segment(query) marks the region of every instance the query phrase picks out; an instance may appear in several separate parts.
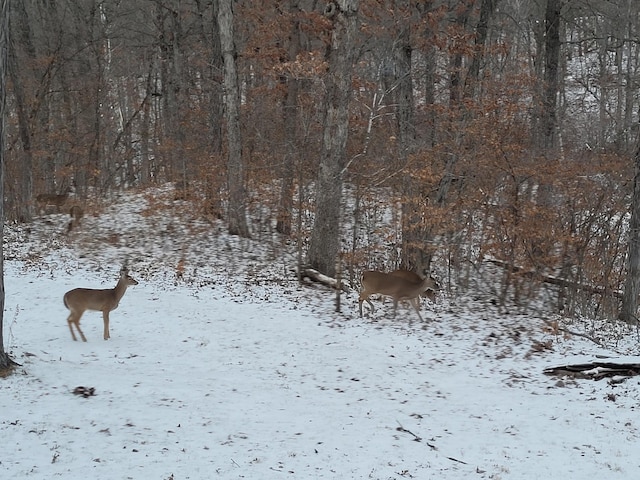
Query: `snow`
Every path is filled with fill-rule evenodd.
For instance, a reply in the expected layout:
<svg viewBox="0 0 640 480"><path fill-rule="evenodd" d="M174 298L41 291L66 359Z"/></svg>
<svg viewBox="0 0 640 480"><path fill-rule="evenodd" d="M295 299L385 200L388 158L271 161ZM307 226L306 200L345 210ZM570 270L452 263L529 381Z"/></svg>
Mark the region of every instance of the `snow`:
<svg viewBox="0 0 640 480"><path fill-rule="evenodd" d="M174 238L151 256L149 239L136 244L137 233L130 223L118 226L107 211L89 218L76 238L63 239L49 223L35 223L34 231L9 244L5 272L6 299L4 329L5 348L21 365L13 375L0 379L0 478L187 479L462 479L637 478L640 467L639 381L635 376L621 383L544 376L544 368L606 356L638 362L635 331L618 341L618 348L601 348L584 338L556 336L546 332L542 320L533 316L501 314L474 300L441 298L436 305L423 306L424 324L406 304L393 320L389 302L361 320L357 313L357 291L342 298L342 313L335 313L334 294L317 285L300 286L286 275L286 253L242 252L251 244L216 233L197 232L193 235L218 235L217 243L209 249L200 244L196 261L187 250L186 274L176 278ZM101 313L87 311L81 321L88 343L72 341L61 296L74 287L109 288L115 285L124 246L106 240L98 250L93 243L105 228L120 228L126 240L130 272L140 283L128 289L117 310L111 313L111 340L103 341ZM141 201L127 218L136 224L151 221L162 231L161 220L135 216L144 209ZM95 387L95 395L86 397L72 394L76 386ZM54 226L64 220L52 215Z"/></svg>

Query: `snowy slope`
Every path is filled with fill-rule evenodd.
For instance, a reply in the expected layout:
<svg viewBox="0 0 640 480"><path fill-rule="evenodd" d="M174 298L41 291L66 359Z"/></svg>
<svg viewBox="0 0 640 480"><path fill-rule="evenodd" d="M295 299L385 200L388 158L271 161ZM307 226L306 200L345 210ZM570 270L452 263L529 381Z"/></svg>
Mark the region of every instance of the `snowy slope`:
<svg viewBox="0 0 640 480"><path fill-rule="evenodd" d="M373 317L357 318L357 293L344 297L342 314L334 313L333 294L318 287L301 287L287 278L288 254L272 247L266 251L203 229L191 234L209 239L189 242L167 235L163 242L139 238L148 218L135 216L145 208L142 200L125 221L108 219L108 211L87 220L83 231L68 239L57 234L55 215L52 224L38 224L7 248L6 275L5 347L21 365L16 374L0 380L0 478L191 479L461 479L638 478L640 383L635 377L617 386L601 381L562 379L543 375L543 368L601 355L617 356L580 337L562 338L545 333L542 322L534 317L499 315L468 300L425 307L423 325L407 307L394 320L386 316L391 306L380 306ZM65 320L68 314L61 301L64 292L77 286L106 288L114 286L123 255L140 284L130 288L111 317L111 340L103 341L101 314L87 311L81 324L89 342L73 342ZM187 258L185 276L176 279L175 261L181 254ZM75 386L95 387L95 396L84 397L71 394ZM102 232L107 228L118 228L119 241ZM619 343L632 346L637 340L631 333ZM157 231L167 225L155 217Z"/></svg>

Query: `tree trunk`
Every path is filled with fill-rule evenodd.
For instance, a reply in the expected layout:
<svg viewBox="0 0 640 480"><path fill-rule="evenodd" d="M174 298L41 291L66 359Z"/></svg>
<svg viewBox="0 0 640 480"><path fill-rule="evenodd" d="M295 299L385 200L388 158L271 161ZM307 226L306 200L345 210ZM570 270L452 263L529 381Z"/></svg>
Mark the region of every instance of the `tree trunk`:
<svg viewBox="0 0 640 480"><path fill-rule="evenodd" d="M219 0L213 0L212 5L212 16L214 21L210 22L211 26L211 58L209 72L210 91L208 92L210 125L211 133L211 165L205 175L205 186L204 190L206 207L206 212L216 218L220 219L224 217L221 195L224 182L224 171L220 163L223 156L223 133L224 111L223 71L224 69L219 30L217 20L219 9ZM205 6L198 1L198 8L204 16ZM203 24L203 43L207 39Z"/></svg>
<svg viewBox="0 0 640 480"><path fill-rule="evenodd" d="M619 316L620 319L631 324L638 324L638 318L636 314L638 304L638 295L640 292L640 137L638 137L634 160L635 173L634 171L633 194L631 208L631 214L629 228L629 235L627 265L627 271L622 302L622 307Z"/></svg>
<svg viewBox="0 0 640 480"><path fill-rule="evenodd" d="M458 45L459 40L453 39L453 52L450 59L450 65L449 94L450 106L454 108L458 108L462 97L462 88L461 81L463 65L463 51L464 45ZM462 32L466 30L469 17L473 7L473 2L465 2L457 9L457 13L454 21L455 25L460 31L458 35L463 38Z"/></svg>
<svg viewBox="0 0 640 480"><path fill-rule="evenodd" d="M31 208L33 195L33 160L31 140L31 129L29 123L29 115L23 87L24 80L20 77L17 58L15 39L11 39L8 49L8 61L11 66L8 73L11 77L17 114L19 134L23 151L23 156L17 169L19 177L19 184L15 188L17 195L15 207L15 219L20 222L29 222L32 218L33 209ZM22 42L27 52L30 61L35 62L35 52L31 36L31 31L23 2L17 2L15 19L20 29ZM12 29L7 34L7 39L9 34L16 30Z"/></svg>
<svg viewBox="0 0 640 480"><path fill-rule="evenodd" d="M469 98L474 99L477 92L480 78L480 71L484 58L485 47L489 29L489 24L498 0L482 0L480 12L480 17L476 29L475 47L470 66L465 81L465 98Z"/></svg>
<svg viewBox="0 0 640 480"><path fill-rule="evenodd" d="M15 365L4 349L3 329L5 296L4 281L3 248L4 206L4 163L5 141L6 97L6 87L9 26L8 18L9 10L9 0L0 0L0 371L5 370L14 365Z"/></svg>
<svg viewBox="0 0 640 480"><path fill-rule="evenodd" d="M403 168L408 168L411 153L415 147L416 133L415 128L412 71L412 47L410 37L410 22L408 17L410 8L408 0L396 2L399 18L407 18L400 26L397 40L394 44L395 87L396 119L398 134L398 156ZM429 260L425 248L424 240L427 234L422 219L421 199L423 195L422 182L414 178L410 169L407 169L402 186L402 268L409 270L421 270L428 268Z"/></svg>
<svg viewBox="0 0 640 480"><path fill-rule="evenodd" d="M557 100L559 85L560 40L560 28L562 0L548 0L545 15L545 65L542 122L542 137L544 141L544 148L546 151L555 149L558 145L557 130L558 125L557 112Z"/></svg>
<svg viewBox="0 0 640 480"><path fill-rule="evenodd" d="M161 142L172 146L164 150L164 171L166 179L175 183L176 187L184 191L186 187L186 181L184 165L183 144L181 140L183 136L183 129L179 127L180 123L180 110L181 66L182 56L181 47L182 35L178 15L178 7L175 1L163 2L156 0L156 22L160 31L160 38L159 47L160 51L161 103L162 107L161 116L161 130L162 138Z"/></svg>
<svg viewBox="0 0 640 480"><path fill-rule="evenodd" d="M283 235L290 235L292 230L293 188L294 170L294 160L297 150L297 115L299 80L291 75L287 75L283 80L287 88L283 108L285 136L285 147L283 167L281 178L282 182L280 196L279 209L276 230ZM289 0L289 13L292 17L292 26L289 45L288 60L294 62L300 50L300 39L299 0Z"/></svg>
<svg viewBox="0 0 640 480"><path fill-rule="evenodd" d="M250 237L246 216L245 166L243 162L240 123L240 100L236 62L237 53L235 48L233 22L232 0L220 0L217 18L219 28L221 48L224 62L224 83L226 108L225 113L227 126L228 160L227 172L228 178L229 203L228 208L228 230L230 234Z"/></svg>
<svg viewBox="0 0 640 480"><path fill-rule="evenodd" d="M325 13L332 23L331 42L328 52L328 73L326 79L325 108L323 126L323 141L316 189L315 218L307 259L310 266L321 272L331 276L335 275L335 261L340 249L340 209L349 121L348 116L348 107L351 96L353 66L356 56L355 37L357 33L358 17L358 0L339 0L326 4Z"/></svg>
<svg viewBox="0 0 640 480"><path fill-rule="evenodd" d="M423 35L426 41L424 54L425 58L424 82L425 88L424 96L425 118L426 126L425 124L424 142L427 147L431 147L435 145L436 139L435 133L437 124L436 91L436 87L439 80L437 73L437 54L434 39L435 31L427 20L424 24L424 31ZM424 4L418 3L418 8L421 16L428 19L433 7L432 2L425 2Z"/></svg>

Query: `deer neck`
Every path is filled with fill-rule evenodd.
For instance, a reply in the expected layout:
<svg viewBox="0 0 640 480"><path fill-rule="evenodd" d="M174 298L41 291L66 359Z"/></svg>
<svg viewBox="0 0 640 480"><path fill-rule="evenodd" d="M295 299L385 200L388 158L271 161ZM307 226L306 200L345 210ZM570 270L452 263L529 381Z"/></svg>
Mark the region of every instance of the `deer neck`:
<svg viewBox="0 0 640 480"><path fill-rule="evenodd" d="M128 286L127 281L126 283L126 278L122 277L119 281L114 289L114 293L116 301L116 303L118 303L125 293Z"/></svg>

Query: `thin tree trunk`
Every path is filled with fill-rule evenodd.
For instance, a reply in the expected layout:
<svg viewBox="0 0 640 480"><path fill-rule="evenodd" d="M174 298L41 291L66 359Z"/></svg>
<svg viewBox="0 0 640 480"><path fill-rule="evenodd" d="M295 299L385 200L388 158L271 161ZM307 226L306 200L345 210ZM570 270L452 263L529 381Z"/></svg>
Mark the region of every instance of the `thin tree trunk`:
<svg viewBox="0 0 640 480"><path fill-rule="evenodd" d="M316 187L315 218L307 260L311 267L329 276L335 275L335 262L340 249L340 209L349 121L348 116L348 108L351 95L353 66L356 56L355 37L357 33L358 15L358 0L339 0L327 4L325 14L333 24L330 47L328 53L328 73L326 79L325 109L323 127L323 139L318 177Z"/></svg>
<svg viewBox="0 0 640 480"><path fill-rule="evenodd" d="M410 37L410 23L408 18L400 27L398 37L394 44L395 90L396 116L398 135L398 156L403 168L408 168L411 154L415 147L416 133L415 128L412 71L412 47ZM421 200L423 195L422 182L415 180L410 169L406 173L402 186L402 267L408 270L421 270L428 268L429 256L424 250L425 226L422 221ZM403 0L396 3L399 18L409 17L410 4L409 0Z"/></svg>
<svg viewBox="0 0 640 480"><path fill-rule="evenodd" d="M461 40L454 40L453 48L454 50L451 59L449 86L449 98L451 107L458 108L462 97L462 87L461 83L462 79L463 57L462 47L464 47L455 43ZM465 30L474 2L463 2L463 5L460 6L454 22L461 32Z"/></svg>
<svg viewBox="0 0 640 480"><path fill-rule="evenodd" d="M145 99L143 103L142 114L140 125L140 182L143 187L153 182L150 158L150 114L153 89L152 78L153 67L150 61L145 90Z"/></svg>
<svg viewBox="0 0 640 480"><path fill-rule="evenodd" d="M436 86L438 82L438 77L436 73L437 61L436 48L433 42L434 32L428 22L425 22L425 30L424 35L427 40L426 51L424 52L425 58L425 73L424 71L425 96L424 100L425 104L426 122L425 143L427 147L435 146L436 141L436 137L435 133L437 124L436 103ZM428 16L429 10L420 13L424 16Z"/></svg>
<svg viewBox="0 0 640 480"><path fill-rule="evenodd" d="M627 263L627 271L621 309L619 318L627 323L634 324L638 323L637 311L638 303L638 295L640 292L640 136L637 141L636 149L634 159L635 172L634 173L633 192L629 230L628 254Z"/></svg>
<svg viewBox="0 0 640 480"><path fill-rule="evenodd" d="M16 30L12 29L6 36L10 42L8 46L8 60L10 67L8 73L11 77L17 113L19 134L22 145L23 155L19 162L17 170L19 175L19 184L16 188L17 197L15 207L15 219L20 222L31 222L33 210L31 206L33 195L33 160L31 140L31 133L22 79L20 78L16 50L16 40L8 36ZM19 23L22 35L22 42L31 61L35 61L35 53L26 12L23 2L16 2L16 22Z"/></svg>
<svg viewBox="0 0 640 480"><path fill-rule="evenodd" d="M292 229L293 189L293 181L295 172L294 165L294 160L297 150L297 111L299 84L299 80L291 75L284 78L287 88L283 107L285 138L285 152L281 178L282 182L280 196L279 211L276 228L279 233L290 236ZM295 61L300 49L299 0L289 0L289 14L293 17L288 56L290 61Z"/></svg>
<svg viewBox="0 0 640 480"><path fill-rule="evenodd" d="M227 131L228 153L228 185L229 195L228 218L228 230L230 234L250 237L246 216L245 167L243 163L240 122L240 100L236 62L237 55L234 40L232 0L220 0L217 18L219 28L221 48L224 61L224 79Z"/></svg>
<svg viewBox="0 0 640 480"><path fill-rule="evenodd" d="M209 67L206 72L209 88L207 94L209 113L210 131L211 163L204 176L205 183L204 188L206 212L216 218L220 219L224 217L221 199L221 192L224 182L224 169L222 164L223 152L223 128L224 118L223 71L224 67L217 18L219 10L219 0L214 0L211 5L213 21L209 22L210 28L210 37L205 26L205 13L207 6L200 0L196 0L197 6L201 17L201 36L205 45L207 41L211 41L211 59L209 63Z"/></svg>
<svg viewBox="0 0 640 480"><path fill-rule="evenodd" d="M544 85L542 125L544 145L545 150L551 150L556 148L558 144L557 127L558 127L557 110L557 100L559 85L560 39L560 28L562 0L547 0L545 16L545 62Z"/></svg>
<svg viewBox="0 0 640 480"><path fill-rule="evenodd" d="M480 76L480 71L481 65L484 59L484 55L489 29L489 23L497 4L498 0L482 0L480 12L480 17L476 28L475 49L465 81L465 98L474 98L478 88Z"/></svg>
<svg viewBox="0 0 640 480"><path fill-rule="evenodd" d="M4 163L5 141L6 97L6 86L8 55L9 27L8 17L9 11L9 0L0 0L0 371L8 369L15 364L4 350L3 328L4 316L5 290L4 285L3 244L4 210Z"/></svg>

